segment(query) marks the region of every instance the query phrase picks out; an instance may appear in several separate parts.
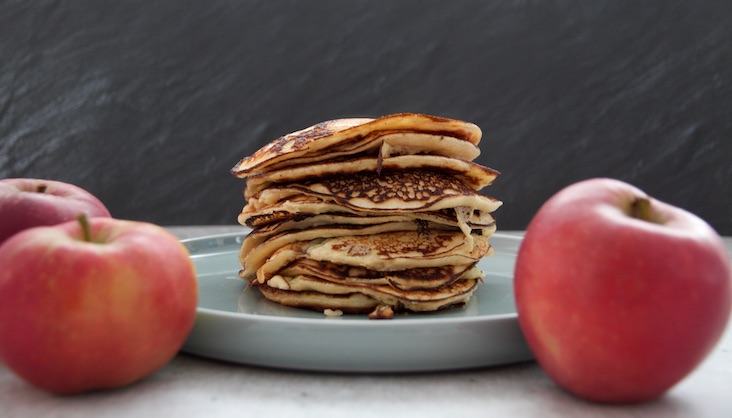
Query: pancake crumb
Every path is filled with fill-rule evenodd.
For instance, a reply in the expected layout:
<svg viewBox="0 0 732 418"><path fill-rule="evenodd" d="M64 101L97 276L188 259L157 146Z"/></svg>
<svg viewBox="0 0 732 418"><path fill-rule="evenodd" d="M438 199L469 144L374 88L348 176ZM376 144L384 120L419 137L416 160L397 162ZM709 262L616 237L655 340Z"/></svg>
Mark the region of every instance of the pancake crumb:
<svg viewBox="0 0 732 418"><path fill-rule="evenodd" d="M387 305L380 305L375 308L375 310L368 315L368 319L393 319L394 315L394 312L391 306Z"/></svg>
<svg viewBox="0 0 732 418"><path fill-rule="evenodd" d="M328 317L339 317L343 315L343 311L339 310L326 309L322 312Z"/></svg>

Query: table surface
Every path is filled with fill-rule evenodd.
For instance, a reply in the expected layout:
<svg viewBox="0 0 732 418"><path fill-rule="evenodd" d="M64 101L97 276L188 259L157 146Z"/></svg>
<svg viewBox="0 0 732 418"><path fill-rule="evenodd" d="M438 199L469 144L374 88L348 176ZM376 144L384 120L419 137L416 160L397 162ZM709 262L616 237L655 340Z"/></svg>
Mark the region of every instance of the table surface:
<svg viewBox="0 0 732 418"><path fill-rule="evenodd" d="M118 390L97 392L68 397L54 396L33 388L15 376L0 363L0 417L72 417L223 416L284 416L351 417L384 415L432 417L457 416L532 416L593 417L631 416L656 417L732 417L732 320L727 330L708 358L691 374L657 401L634 405L603 405L580 400L559 389L534 362L456 372L393 374L342 374L302 372L254 367L217 361L181 353L162 369L142 381ZM240 231L238 226L168 227L181 238ZM732 255L732 238L726 237L724 242Z"/></svg>

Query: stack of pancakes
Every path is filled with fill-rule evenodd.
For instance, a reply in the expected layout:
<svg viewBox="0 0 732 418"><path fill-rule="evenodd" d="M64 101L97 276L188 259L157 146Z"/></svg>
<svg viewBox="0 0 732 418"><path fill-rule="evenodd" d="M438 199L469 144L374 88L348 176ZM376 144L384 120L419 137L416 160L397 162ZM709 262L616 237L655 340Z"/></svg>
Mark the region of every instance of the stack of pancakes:
<svg viewBox="0 0 732 418"><path fill-rule="evenodd" d="M475 265L481 258L493 253L488 240L497 227L491 213L501 205L500 201L478 193L498 176L498 172L472 162L479 154L480 129L472 123L421 114L394 114L375 119L356 118L327 121L278 138L241 161L231 171L235 176L246 179L245 198L247 202L238 218L240 224L253 228L243 241L239 258L242 265L240 276L257 287L267 299L284 305L312 309L331 314L371 312L370 317L390 318L395 311L432 311L467 302L481 281L482 274Z"/></svg>

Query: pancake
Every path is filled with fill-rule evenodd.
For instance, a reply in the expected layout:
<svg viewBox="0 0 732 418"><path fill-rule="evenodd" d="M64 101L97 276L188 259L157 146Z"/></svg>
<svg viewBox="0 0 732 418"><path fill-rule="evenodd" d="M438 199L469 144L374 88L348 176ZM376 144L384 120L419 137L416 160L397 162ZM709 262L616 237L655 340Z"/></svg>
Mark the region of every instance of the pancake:
<svg viewBox="0 0 732 418"><path fill-rule="evenodd" d="M316 197L322 200L329 201L354 211L370 211L388 213L394 213L418 211L431 211L459 207L467 207L474 211L491 213L500 207L501 202L491 197L480 194L452 176L439 172L423 170L376 172L361 172L348 175L334 175L302 182L275 185L262 191L248 201L241 214L253 213L284 200L302 195Z"/></svg>
<svg viewBox="0 0 732 418"><path fill-rule="evenodd" d="M468 271L473 269L476 264L442 266L434 267L406 269L399 271L385 272L344 265L340 265L326 261L318 261L306 259L297 259L276 273L286 277L291 277L303 275L313 276L333 282L340 282L348 284L355 283L367 283L381 285L388 285L400 290L429 289L444 286L464 277ZM268 278L257 282L265 283L275 274L271 274Z"/></svg>
<svg viewBox="0 0 732 418"><path fill-rule="evenodd" d="M474 124L462 121L434 116L408 113L390 115L375 119L365 118L349 118L326 121L276 139L235 165L231 171L235 176L243 178L255 171L268 171L278 167L323 161L370 150L378 154L385 141L390 152L427 153L450 156L472 161L479 153L477 146L482 136L480 129Z"/></svg>
<svg viewBox="0 0 732 418"><path fill-rule="evenodd" d="M385 232L374 234L348 235L347 230L341 235L333 235L328 238L315 238L318 234L307 234L305 230L299 234L288 234L280 237L283 243L271 244L269 248L245 254L242 263L245 267L240 273L243 278L252 279L252 270L260 283L294 261L304 258L320 262L327 262L383 272L388 272L416 268L425 268L473 264L483 257L493 253L487 237L474 236L474 245L470 247L459 231L448 230L414 231Z"/></svg>
<svg viewBox="0 0 732 418"><path fill-rule="evenodd" d="M484 219L501 205L500 201L478 193L450 175L438 172L419 170L383 172L379 174L371 172L361 172L348 175L324 177L301 183L291 183L273 186L264 190L249 200L240 215L240 220L246 225L248 216L255 216L269 205L286 202L303 195L333 203L340 207L357 213L366 211L384 214L413 214L423 212L446 212L455 217L454 221L464 234L467 241L472 245L472 228L469 224L475 219Z"/></svg>
<svg viewBox="0 0 732 418"><path fill-rule="evenodd" d="M403 170L413 170L417 169L435 171L451 175L461 181L469 187L475 190L480 190L489 185L495 180L499 173L495 170L470 162L448 157L432 155L402 155L383 159L372 157L367 157L287 167L282 169L259 173L248 176L245 192L245 198L250 199L264 189L275 183L291 183L321 177L337 175L346 175L366 171L379 174L382 170L396 172Z"/></svg>
<svg viewBox="0 0 732 418"><path fill-rule="evenodd" d="M459 231L430 231L426 233L410 232L338 237L291 243L276 250L257 271L257 278L253 282L267 298L288 306L305 307L316 310L337 309L353 313L367 311L383 305L392 307L396 310L429 311L467 302L481 279L482 275L475 265L479 259L493 251L487 241L478 236L479 245L469 250ZM364 295L355 298L349 298L354 294ZM356 300L359 304L344 302Z"/></svg>
<svg viewBox="0 0 732 418"><path fill-rule="evenodd" d="M326 237L356 236L369 235L395 231L402 232L411 231L415 232L425 227L411 220L400 222L388 222L358 225L352 224L329 224L313 228L288 230L269 235L258 230L251 233L245 238L240 251L239 260L243 267L240 273L241 277L247 279L253 278L257 270L265 261L270 256L278 249L288 244L299 241L310 241ZM438 230L440 225L435 225Z"/></svg>
<svg viewBox="0 0 732 418"><path fill-rule="evenodd" d="M419 289L439 287L452 282L460 278L477 263L475 254L471 257L460 259L458 263L448 264L444 258L442 263L437 262L428 267L409 267L399 270L380 270L372 268L368 265L343 263L340 264L329 260L319 260L315 257L309 257L308 250L313 244L312 242L296 242L283 246L276 251L257 270L255 283L263 284L276 275L294 276L299 275L310 275L337 282L363 282L381 284L388 284L399 289ZM484 254L490 254L493 250L487 247Z"/></svg>
<svg viewBox="0 0 732 418"><path fill-rule="evenodd" d="M277 276L278 280L270 280L268 284L257 286L267 298L287 306L300 307L321 311L328 309L335 309L350 313L367 313L379 306L393 306L398 311L408 310L416 312L435 311L454 305L467 303L477 287L479 281L475 279L459 280L441 288L403 291L392 287L366 284L345 285L324 280L309 276L297 276L286 280L281 276ZM360 303L347 303L343 300L353 297Z"/></svg>
<svg viewBox="0 0 732 418"><path fill-rule="evenodd" d="M435 211L401 213L397 211L391 214L374 210L352 209L341 206L334 202L322 200L316 197L302 195L289 198L264 207L258 208L255 212L246 208L239 214L238 221L243 225L256 229L275 223L290 222L303 222L303 227L308 227L307 223L316 221L308 219L315 216L337 216L342 221L339 223L359 223L357 219L363 217L373 218L378 217L390 217L394 216L407 217L437 223L459 227L455 208L446 209ZM472 211L462 218L473 230L482 229L495 229L495 220L491 214L487 212L476 213ZM343 217L353 217L355 222L343 222ZM466 212L458 209L459 212Z"/></svg>
<svg viewBox="0 0 732 418"><path fill-rule="evenodd" d="M444 229L454 229L455 225L431 222L415 218L408 215L382 216L375 216L367 217L361 216L324 214L308 217L301 220L285 221L268 225L254 230L245 237L240 248L240 261L245 268L241 275L248 277L267 255L288 243L316 238L350 235L363 235L391 231L418 231L428 227L435 230ZM470 233L474 232L487 237L491 235L495 228L488 227L475 230L470 229Z"/></svg>
<svg viewBox="0 0 732 418"><path fill-rule="evenodd" d="M286 306L326 312L324 311L331 310L349 314L362 314L369 313L381 305L379 301L361 293L339 294L326 294L321 292L311 291L312 292L302 291L298 292L280 289L266 285L257 286L257 288L268 300Z"/></svg>
<svg viewBox="0 0 732 418"><path fill-rule="evenodd" d="M497 228L492 213L502 205L501 201L480 192L499 177L498 171L472 162L479 154L480 129L472 123L434 116L406 113L375 118L355 118L326 121L276 139L237 163L231 170L232 174L247 181L244 191L245 204L238 217L239 223L253 228L242 243L239 258L242 268L238 274L261 291L268 300L279 304L325 312L370 313L368 318L391 318L396 311L433 311L466 303L483 279L476 262L494 253L488 240Z"/></svg>
<svg viewBox="0 0 732 418"><path fill-rule="evenodd" d="M389 232L372 235L335 237L315 241L306 248L307 257L314 260L324 261L382 271L393 271L419 267L431 267L460 264L474 263L493 252L487 237L474 236L474 245L468 245L461 231L431 231L427 234L416 231L405 232Z"/></svg>

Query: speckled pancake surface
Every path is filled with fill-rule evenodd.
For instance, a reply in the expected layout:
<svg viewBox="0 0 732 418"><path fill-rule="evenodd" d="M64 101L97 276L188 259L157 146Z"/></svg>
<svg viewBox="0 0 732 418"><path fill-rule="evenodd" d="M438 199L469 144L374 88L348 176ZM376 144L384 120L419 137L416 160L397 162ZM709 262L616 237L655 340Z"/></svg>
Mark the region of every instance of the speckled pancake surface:
<svg viewBox="0 0 732 418"><path fill-rule="evenodd" d="M430 267L473 263L493 251L486 236L474 236L474 245L469 245L461 231L431 231L426 234L421 231L406 231L404 232L389 232L372 235L335 237L321 240L307 248L307 256L311 259L367 268L382 271L392 271L418 267Z"/></svg>
<svg viewBox="0 0 732 418"><path fill-rule="evenodd" d="M433 146L434 151L442 149L444 154L450 147L461 154L477 156L477 146L483 134L475 124L452 119L420 114L404 113L385 116L377 119L365 118L349 118L326 121L286 135L271 142L238 163L231 170L232 174L242 178L255 171L267 171L280 164L288 165L299 158L318 156L316 160L329 159L335 156L342 156L344 148L350 154L362 149L378 141L373 147L380 148L384 135L391 133L403 135L395 137L393 146L419 149L419 139L410 140L410 135L421 134L429 134L432 138L423 141L425 146L435 143L439 144L441 138L447 138L448 146ZM331 154L328 150L336 152Z"/></svg>
<svg viewBox="0 0 732 418"><path fill-rule="evenodd" d="M305 181L319 177L326 177L336 175L348 175L361 172L370 172L378 174L382 172L397 172L403 170L419 170L434 171L453 176L474 190L480 190L489 185L496 179L499 173L495 170L470 162L448 157L431 155L401 155L384 159L376 157L367 157L297 166L251 175L247 178L247 186L245 190L245 198L250 199L264 189L278 183L289 183Z"/></svg>
<svg viewBox="0 0 732 418"><path fill-rule="evenodd" d="M241 224L257 229L270 225L286 222L293 226L302 222L303 228L310 227L309 222L320 222L311 217L320 217L338 219L338 223L363 223L359 219L363 217L374 218L370 223L378 222L377 218L386 217L387 219L404 220L403 218L391 218L395 216L405 217L458 227L459 225L454 208L435 211L419 212L401 212L395 211L391 213L373 210L352 209L311 196L300 195L252 210L245 208L237 219ZM491 228L495 231L495 220L489 212L471 212L466 219L467 224L473 229L482 229ZM354 220L351 222L345 220L349 217Z"/></svg>
<svg viewBox="0 0 732 418"><path fill-rule="evenodd" d="M426 170L406 170L404 171L360 172L348 175L334 175L302 182L275 185L262 191L249 200L241 213L254 213L267 206L283 200L302 195L316 197L323 200L332 202L355 211L362 210L384 212L431 211L457 207L467 207L477 211L491 213L501 206L501 202L491 197L480 194L457 179L447 174Z"/></svg>
<svg viewBox="0 0 732 418"><path fill-rule="evenodd" d="M324 275L332 277L335 272L343 273L348 271L348 277L372 278L378 275L385 277L391 275L417 275L419 271L403 272L412 269L439 269L441 275L449 271L464 270L484 256L492 254L492 248L488 242L488 237L475 236L472 247L464 240L460 231L448 230L426 232L418 231L387 232L368 235L335 235L328 238L313 238L301 233L300 238L311 238L293 241L288 237L273 250L262 251L259 255L247 254L243 262L245 268L240 275L253 271L257 281L263 283L283 270L302 260L309 260L311 267L320 263L319 268L329 267L329 274ZM427 271L421 270L422 275L428 274ZM247 274L248 279L255 280Z"/></svg>
<svg viewBox="0 0 732 418"><path fill-rule="evenodd" d="M328 224L313 228L289 230L270 235L264 235L257 231L248 235L242 244L239 260L243 267L240 273L241 278L249 279L253 277L265 261L278 249L288 244L299 241L311 241L324 238L347 236L371 236L378 233L416 231L426 226L411 220L400 222L387 222L372 224ZM440 225L434 225L433 229L438 229Z"/></svg>

